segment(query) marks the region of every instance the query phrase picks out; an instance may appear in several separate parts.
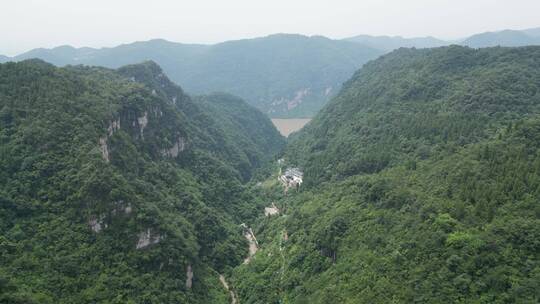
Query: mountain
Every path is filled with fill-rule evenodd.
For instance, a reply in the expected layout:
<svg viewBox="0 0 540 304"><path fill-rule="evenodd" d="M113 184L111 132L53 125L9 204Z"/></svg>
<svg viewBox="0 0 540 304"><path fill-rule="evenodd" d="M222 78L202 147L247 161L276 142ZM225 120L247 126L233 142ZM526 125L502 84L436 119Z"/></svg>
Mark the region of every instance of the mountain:
<svg viewBox="0 0 540 304"><path fill-rule="evenodd" d="M451 44L450 42L431 37L404 38L400 36L379 36L361 35L356 36L344 39L345 41L349 41L359 43L370 47L388 52L401 47L412 48L410 47L421 48L430 48L443 46Z"/></svg>
<svg viewBox="0 0 540 304"><path fill-rule="evenodd" d="M534 45L540 45L540 37L527 34L527 31L505 30L504 31L494 32L488 32L474 35L464 40L459 44L475 48L486 47L502 46L509 47L521 46ZM530 30L529 33L535 33L535 30Z"/></svg>
<svg viewBox="0 0 540 304"><path fill-rule="evenodd" d="M451 45L456 44L477 48L500 46L511 47L534 45L540 45L540 28L535 28L524 30L507 30L492 32L479 33L460 40L450 41L452 40L443 40L432 37L427 37L405 38L398 36L378 36L362 35L346 38L344 40L361 44L376 49L387 52L403 47L408 48L431 48Z"/></svg>
<svg viewBox="0 0 540 304"><path fill-rule="evenodd" d="M249 103L272 117L313 116L333 94L338 91L341 85L352 73L366 62L379 56L382 52L359 44L346 41L333 40L319 36L308 37L300 35L278 34L266 37L225 42L213 45L193 45L169 42L164 40L154 40L100 49L84 48L78 49L67 46L50 49L38 49L16 56L15 60L39 58L56 65L80 64L95 65L113 68L146 60L153 60L159 64L175 83L180 83L189 92L195 94L206 94L216 91L225 92L242 97Z"/></svg>
<svg viewBox="0 0 540 304"><path fill-rule="evenodd" d="M297 166L304 171L303 183L298 192L290 190L287 196L277 189L275 204L285 215L261 220L253 229L261 246L251 263L236 268L233 282L242 303L506 303L536 303L539 297L540 279L540 207L540 47L474 49L458 46L430 49L399 49L367 64L346 83L340 93L302 130L291 138L285 153L286 166Z"/></svg>
<svg viewBox="0 0 540 304"><path fill-rule="evenodd" d="M127 66L116 70L97 67L75 66L60 69L38 59L0 65L0 253L0 303L228 303L228 292L222 287L217 273L239 264L247 254L247 246L238 223L256 215L259 207L244 184L263 162L284 145L284 140L264 115L249 107L239 98L214 96L214 100L200 104L167 78L159 66L152 62ZM237 108L247 122L260 121L248 130L227 121L233 119ZM265 140L254 138L243 139L243 134L262 136ZM221 111L225 103L228 111Z"/></svg>
<svg viewBox="0 0 540 304"><path fill-rule="evenodd" d="M384 154L377 151L381 146L369 145L357 146L355 151L350 143L368 142L374 139L385 139L396 130L419 132L418 142L440 140L432 136L444 135L445 140L452 138L466 143L485 132L488 125L480 120L491 121L490 117L480 114L499 115L498 122L507 118L503 115L527 115L535 112L538 106L535 85L529 86L528 81L535 81L536 73L524 75L512 80L513 74L519 74L519 68L529 71L536 67L536 47L505 50L490 49L477 51L464 47L453 46L432 50L421 50L403 49L384 56L359 71L344 85L345 89L301 132L312 136L301 136L298 143L290 146L298 160L304 155L317 158L305 164L317 165L317 169L306 170L317 174L314 180L338 179L351 174L379 171L395 161L396 154L393 150L399 148L399 141L384 142ZM509 60L509 70L500 75L494 75ZM426 120L431 110L438 115L431 115L436 121ZM365 127L364 122L369 122L368 131L360 132ZM295 151L294 147L304 147L307 151ZM526 90L518 88L521 83L528 85ZM466 126L450 126L466 122ZM457 81L449 81L450 77L457 77ZM325 168L332 166L331 173ZM426 119L420 119L421 115L426 115ZM530 60L525 54L533 56ZM408 55L412 58L404 60Z"/></svg>
<svg viewBox="0 0 540 304"><path fill-rule="evenodd" d="M19 61L36 58L41 59L47 62L60 66L71 64L75 61L90 55L97 51L96 49L88 48L80 48L78 49L67 45L56 47L51 49L41 48L34 49L20 55L13 57L14 61Z"/></svg>
<svg viewBox="0 0 540 304"><path fill-rule="evenodd" d="M10 59L9 57L2 55L0 55L0 63L3 63L9 61Z"/></svg>
<svg viewBox="0 0 540 304"><path fill-rule="evenodd" d="M525 30L521 31L528 35L534 37L540 37L540 28L533 28Z"/></svg>
<svg viewBox="0 0 540 304"><path fill-rule="evenodd" d="M307 36L291 34L277 34L259 38L231 41L210 45L175 43L160 39L126 44L110 48L74 48L70 46L62 46L51 49L35 49L10 59L17 61L34 58L38 58L59 66L83 64L113 68L149 60L157 62L175 83L181 84L191 94L209 94L213 92L223 92L239 96L272 118L312 117L339 91L341 84L366 62L400 47L430 48L454 44L460 44L473 47L506 46L519 46L540 44L538 28L520 31L511 30L478 34L459 41L447 41L431 37L404 38L399 36L378 36L360 35L341 40L334 40L319 36Z"/></svg>

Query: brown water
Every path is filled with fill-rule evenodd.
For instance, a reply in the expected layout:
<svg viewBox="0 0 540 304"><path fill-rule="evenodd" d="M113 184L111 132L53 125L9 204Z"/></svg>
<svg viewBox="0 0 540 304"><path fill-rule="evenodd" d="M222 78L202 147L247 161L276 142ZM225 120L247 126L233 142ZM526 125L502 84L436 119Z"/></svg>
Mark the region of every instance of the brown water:
<svg viewBox="0 0 540 304"><path fill-rule="evenodd" d="M308 119L298 118L294 118L290 119L271 119L273 123L281 134L284 136L288 136L292 133L301 129L304 125L308 123L311 119L307 118Z"/></svg>

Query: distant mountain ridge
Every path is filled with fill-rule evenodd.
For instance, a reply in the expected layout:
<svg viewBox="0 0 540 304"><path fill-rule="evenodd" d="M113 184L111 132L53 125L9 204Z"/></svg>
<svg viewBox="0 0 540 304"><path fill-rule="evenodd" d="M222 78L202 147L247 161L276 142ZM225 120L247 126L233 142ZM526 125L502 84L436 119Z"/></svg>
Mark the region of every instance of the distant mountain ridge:
<svg viewBox="0 0 540 304"><path fill-rule="evenodd" d="M379 56L383 52L360 44L317 36L307 36L292 34L277 34L265 37L231 41L210 45L176 43L160 39L121 45L116 47L99 49L62 46L51 49L35 49L12 58L17 61L33 58L39 58L59 66L84 64L114 68L147 60L152 60L158 63L173 81L182 85L191 94L205 94L217 91L224 92L239 96L268 115L275 117L298 116L311 116L319 110L334 93L338 91L342 83L366 62Z"/></svg>
<svg viewBox="0 0 540 304"><path fill-rule="evenodd" d="M522 31L525 33L531 36L536 37L540 37L540 26L539 28L535 28L524 30Z"/></svg>
<svg viewBox="0 0 540 304"><path fill-rule="evenodd" d="M0 62L38 58L59 66L82 64L115 68L148 60L156 61L174 82L182 85L189 94L208 94L214 92L223 92L239 96L272 118L311 117L321 109L339 90L343 82L365 63L393 50L403 47L410 48L431 48L456 44L477 48L499 46L509 47L531 45L540 45L540 27L522 30L507 30L481 33L455 41L442 40L434 37L424 37L406 38L398 36L378 36L360 35L339 40L335 40L320 36L307 36L295 34L276 34L258 38L229 41L211 45L178 43L160 39L123 44L119 46L99 49L86 47L80 48L65 45L50 49L38 48L11 58L0 55Z"/></svg>
<svg viewBox="0 0 540 304"><path fill-rule="evenodd" d="M535 32L540 32L540 29L533 29L528 31L505 30L496 32L488 32L475 35L468 38L461 42L462 45L464 45L475 48L500 46L511 47L534 45L540 45L540 36L534 36Z"/></svg>
<svg viewBox="0 0 540 304"><path fill-rule="evenodd" d="M512 47L531 45L540 45L540 28L533 28L522 30L506 30L490 32L486 32L472 35L466 38L453 41L451 40L444 40L433 37L418 37L406 38L399 36L379 36L361 35L345 38L344 40L363 44L370 47L388 52L402 47L411 48L411 47L420 48L430 48L450 45L455 44L476 48L491 47L495 46Z"/></svg>
<svg viewBox="0 0 540 304"><path fill-rule="evenodd" d="M344 39L348 41L360 43L373 48L380 49L386 51L390 51L401 47L405 47L428 48L444 46L450 43L447 41L441 40L434 37L424 37L406 38L399 36L379 36L360 35Z"/></svg>

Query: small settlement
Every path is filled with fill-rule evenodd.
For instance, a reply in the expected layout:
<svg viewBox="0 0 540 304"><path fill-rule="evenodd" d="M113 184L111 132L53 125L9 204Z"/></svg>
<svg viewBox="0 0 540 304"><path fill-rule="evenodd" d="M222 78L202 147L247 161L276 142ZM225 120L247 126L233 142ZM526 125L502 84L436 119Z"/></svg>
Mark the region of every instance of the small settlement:
<svg viewBox="0 0 540 304"><path fill-rule="evenodd" d="M287 191L289 187L290 188L298 189L301 185L303 181L303 172L298 168L287 168L283 174L279 176L279 180L283 183L285 187L285 191Z"/></svg>

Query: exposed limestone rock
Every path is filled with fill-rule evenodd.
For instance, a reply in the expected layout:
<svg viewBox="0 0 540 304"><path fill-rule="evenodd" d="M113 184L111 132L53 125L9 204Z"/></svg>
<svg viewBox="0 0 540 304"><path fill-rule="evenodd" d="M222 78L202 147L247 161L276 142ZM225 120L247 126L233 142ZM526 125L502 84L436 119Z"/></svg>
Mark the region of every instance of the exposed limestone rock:
<svg viewBox="0 0 540 304"><path fill-rule="evenodd" d="M179 153L185 150L186 145L185 141L182 137L178 137L178 138L174 145L169 149L167 149L161 150L161 154L168 157L175 158L179 155Z"/></svg>
<svg viewBox="0 0 540 304"><path fill-rule="evenodd" d="M99 233L102 229L101 223L96 219L90 219L88 223L93 231L97 233Z"/></svg>
<svg viewBox="0 0 540 304"><path fill-rule="evenodd" d="M107 138L105 137L101 137L99 140L100 152L101 150L102 158L107 162L111 161L110 160L108 147L107 142Z"/></svg>
<svg viewBox="0 0 540 304"><path fill-rule="evenodd" d="M299 90L295 93L295 94L294 98L290 99L286 98L282 98L275 100L270 104L273 106L277 106L285 103L287 106L287 110L289 110L293 109L299 105L304 101L304 98L310 94L310 88L304 88Z"/></svg>
<svg viewBox="0 0 540 304"><path fill-rule="evenodd" d="M109 151L107 141L109 137L113 135L117 130L120 130L120 119L115 120L111 121L107 129L107 136L101 137L99 140L99 146L102 156L102 157L106 162L110 162L110 158Z"/></svg>
<svg viewBox="0 0 540 304"><path fill-rule="evenodd" d="M114 215L121 213L128 215L131 214L132 210L132 207L130 203L125 204L123 200L120 200L113 203L115 207L114 208L111 212L113 216Z"/></svg>
<svg viewBox="0 0 540 304"><path fill-rule="evenodd" d="M101 215L98 217L92 217L88 222L88 224L92 230L93 231L96 233L98 233L103 230L102 229L107 227L106 223L105 225L104 223L105 215Z"/></svg>
<svg viewBox="0 0 540 304"><path fill-rule="evenodd" d="M145 129L148 123L148 115L147 111L145 111L143 116L137 118L138 123L139 125L141 138L143 138L144 133L144 129Z"/></svg>
<svg viewBox="0 0 540 304"><path fill-rule="evenodd" d="M136 249L141 249L146 247L150 245L159 243L162 238L161 235L152 235L151 229L149 227L147 230L139 233L138 237L138 241L136 247Z"/></svg>
<svg viewBox="0 0 540 304"><path fill-rule="evenodd" d="M173 105L174 103L175 105L177 101L177 97L176 96L172 98Z"/></svg>
<svg viewBox="0 0 540 304"><path fill-rule="evenodd" d="M279 210L275 204L273 202L271 206L272 207L265 207L265 208L264 212L265 216L270 216L279 214Z"/></svg>
<svg viewBox="0 0 540 304"><path fill-rule="evenodd" d="M193 274L193 270L191 265L188 265L186 273L186 287L187 289L191 289L192 287Z"/></svg>
<svg viewBox="0 0 540 304"><path fill-rule="evenodd" d="M118 119L113 121L109 124L108 131L108 135L109 137L113 135L117 130L120 130L120 119Z"/></svg>
<svg viewBox="0 0 540 304"><path fill-rule="evenodd" d="M332 87L327 87L325 90L325 96L331 95L330 94L332 91Z"/></svg>
<svg viewBox="0 0 540 304"><path fill-rule="evenodd" d="M132 212L132 208L131 204L129 204L125 207L124 212L126 214L131 214Z"/></svg>
<svg viewBox="0 0 540 304"><path fill-rule="evenodd" d="M157 106L152 108L152 112L155 117L162 117L163 115L163 113L160 107Z"/></svg>
<svg viewBox="0 0 540 304"><path fill-rule="evenodd" d="M305 96L309 95L310 88L306 88L298 91L296 93L295 97L287 103L287 110L290 110L296 107L302 103Z"/></svg>

